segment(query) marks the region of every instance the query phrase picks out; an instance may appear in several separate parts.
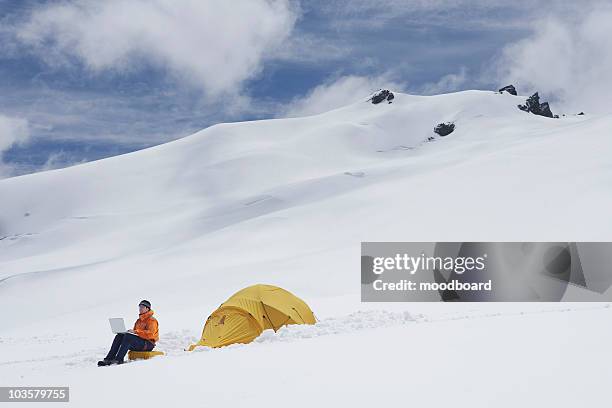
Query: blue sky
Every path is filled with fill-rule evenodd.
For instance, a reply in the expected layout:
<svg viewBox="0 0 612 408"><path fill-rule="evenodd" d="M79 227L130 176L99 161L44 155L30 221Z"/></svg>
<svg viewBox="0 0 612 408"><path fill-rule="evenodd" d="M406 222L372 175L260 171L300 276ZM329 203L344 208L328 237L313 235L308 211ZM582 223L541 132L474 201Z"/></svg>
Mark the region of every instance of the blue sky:
<svg viewBox="0 0 612 408"><path fill-rule="evenodd" d="M551 2L545 11L534 10L529 1L403 0L353 0L325 1L253 0L231 2L231 8L212 0L134 0L82 1L0 0L0 178L55 168L124 153L176 139L216 123L309 114L349 103L383 86L421 95L468 89L495 89L513 80L522 81L526 91L538 86L529 64L555 64L563 55L532 57L556 42L567 42L563 30L583 37L582 41L597 37L585 25L593 26L594 7L606 7L600 2L582 2L579 9L565 1ZM554 84L547 74L538 90L548 92L550 100L562 102L572 88L556 84L583 68L571 66L559 70L561 76Z"/></svg>

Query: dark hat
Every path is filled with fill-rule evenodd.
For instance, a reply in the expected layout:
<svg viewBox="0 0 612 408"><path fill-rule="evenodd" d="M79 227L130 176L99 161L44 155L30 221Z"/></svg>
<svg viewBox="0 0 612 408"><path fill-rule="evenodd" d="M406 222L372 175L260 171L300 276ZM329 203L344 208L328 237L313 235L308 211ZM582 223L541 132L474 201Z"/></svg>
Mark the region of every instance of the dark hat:
<svg viewBox="0 0 612 408"><path fill-rule="evenodd" d="M151 303L147 300L142 300L139 304L140 307L141 305L146 307L150 309L151 309Z"/></svg>

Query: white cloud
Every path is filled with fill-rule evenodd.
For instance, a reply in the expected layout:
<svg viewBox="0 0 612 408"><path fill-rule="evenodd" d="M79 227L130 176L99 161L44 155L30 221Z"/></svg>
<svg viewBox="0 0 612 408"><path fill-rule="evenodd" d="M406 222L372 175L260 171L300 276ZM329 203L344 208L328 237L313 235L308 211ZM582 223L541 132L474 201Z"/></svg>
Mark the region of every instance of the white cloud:
<svg viewBox="0 0 612 408"><path fill-rule="evenodd" d="M437 82L425 84L421 89L421 93L425 95L434 95L456 91L460 89L467 81L467 70L465 67L461 67L457 73L448 74L440 78Z"/></svg>
<svg viewBox="0 0 612 408"><path fill-rule="evenodd" d="M73 166L79 164L85 163L87 161L84 159L77 159L71 155L63 151L59 151L50 154L47 159L44 165L43 165L36 171L44 171L62 168Z"/></svg>
<svg viewBox="0 0 612 408"><path fill-rule="evenodd" d="M294 99L280 116L287 117L294 117L318 114L350 104L366 97L373 92L381 88L386 88L397 91L403 91L405 84L392 80L388 74L384 75L371 77L365 76L344 76L319 85L314 88L304 96Z"/></svg>
<svg viewBox="0 0 612 408"><path fill-rule="evenodd" d="M14 145L22 143L28 139L30 134L27 120L20 118L11 117L0 114L0 179L11 175L12 171L9 165L5 164L2 159L3 153Z"/></svg>
<svg viewBox="0 0 612 408"><path fill-rule="evenodd" d="M349 44L341 42L337 43L324 35L319 35L319 33L299 32L294 31L292 35L275 53L274 57L281 61L289 61L299 63L318 63L328 61L347 59L353 50L353 46Z"/></svg>
<svg viewBox="0 0 612 408"><path fill-rule="evenodd" d="M55 2L35 8L26 21L16 26L15 33L20 42L30 46L50 64L65 64L76 58L94 72L109 70L136 70L144 61L167 70L177 78L201 89L211 96L226 92L237 93L235 88L259 72L263 61L274 53L290 35L299 12L290 0L236 0L228 1L206 0L113 0L97 1L77 0L69 2Z"/></svg>
<svg viewBox="0 0 612 408"><path fill-rule="evenodd" d="M536 21L531 35L527 38L507 46L496 64L496 74L503 84L514 83L523 94L537 90L546 98L551 98L557 102L555 112L564 111L570 113L578 111L603 112L612 112L612 95L609 91L612 87L612 41L607 40L612 38L612 7L600 4L570 18L549 18L545 20Z"/></svg>
<svg viewBox="0 0 612 408"><path fill-rule="evenodd" d="M519 28L525 25L525 14L536 12L531 0L515 0L511 2L504 0L338 0L331 2L326 2L321 6L326 14L337 15L335 25L341 28L372 28L379 29L384 28L396 19L401 18L402 24L416 24L422 27L429 26L488 28L497 30L501 28ZM554 4L546 4L549 10L558 6Z"/></svg>

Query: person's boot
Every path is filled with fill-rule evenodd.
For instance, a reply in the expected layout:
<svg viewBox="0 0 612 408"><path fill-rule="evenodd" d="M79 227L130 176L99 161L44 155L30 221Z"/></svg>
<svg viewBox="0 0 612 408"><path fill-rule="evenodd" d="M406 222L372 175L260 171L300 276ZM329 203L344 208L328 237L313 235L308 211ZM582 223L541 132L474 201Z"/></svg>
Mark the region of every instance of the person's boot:
<svg viewBox="0 0 612 408"><path fill-rule="evenodd" d="M100 361L99 360L97 364L100 368L102 366L106 366L110 365L112 360L111 360L104 358L104 359Z"/></svg>
<svg viewBox="0 0 612 408"><path fill-rule="evenodd" d="M107 365L120 365L124 363L124 360L110 360L109 364Z"/></svg>

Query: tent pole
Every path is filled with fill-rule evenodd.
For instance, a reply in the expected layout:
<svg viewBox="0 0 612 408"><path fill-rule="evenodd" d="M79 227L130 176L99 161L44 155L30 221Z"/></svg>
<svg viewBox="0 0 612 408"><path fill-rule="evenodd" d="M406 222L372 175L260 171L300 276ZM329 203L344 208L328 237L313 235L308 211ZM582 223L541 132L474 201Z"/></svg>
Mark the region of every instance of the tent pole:
<svg viewBox="0 0 612 408"><path fill-rule="evenodd" d="M305 320L303 318L299 312L296 308L292 307L293 310L296 311L296 312L298 315L302 320L303 324L306 324Z"/></svg>
<svg viewBox="0 0 612 408"><path fill-rule="evenodd" d="M263 301L260 301L265 312L269 322L275 332L278 330L274 327L274 326L271 319L270 320L269 313L267 311L266 307Z"/></svg>

